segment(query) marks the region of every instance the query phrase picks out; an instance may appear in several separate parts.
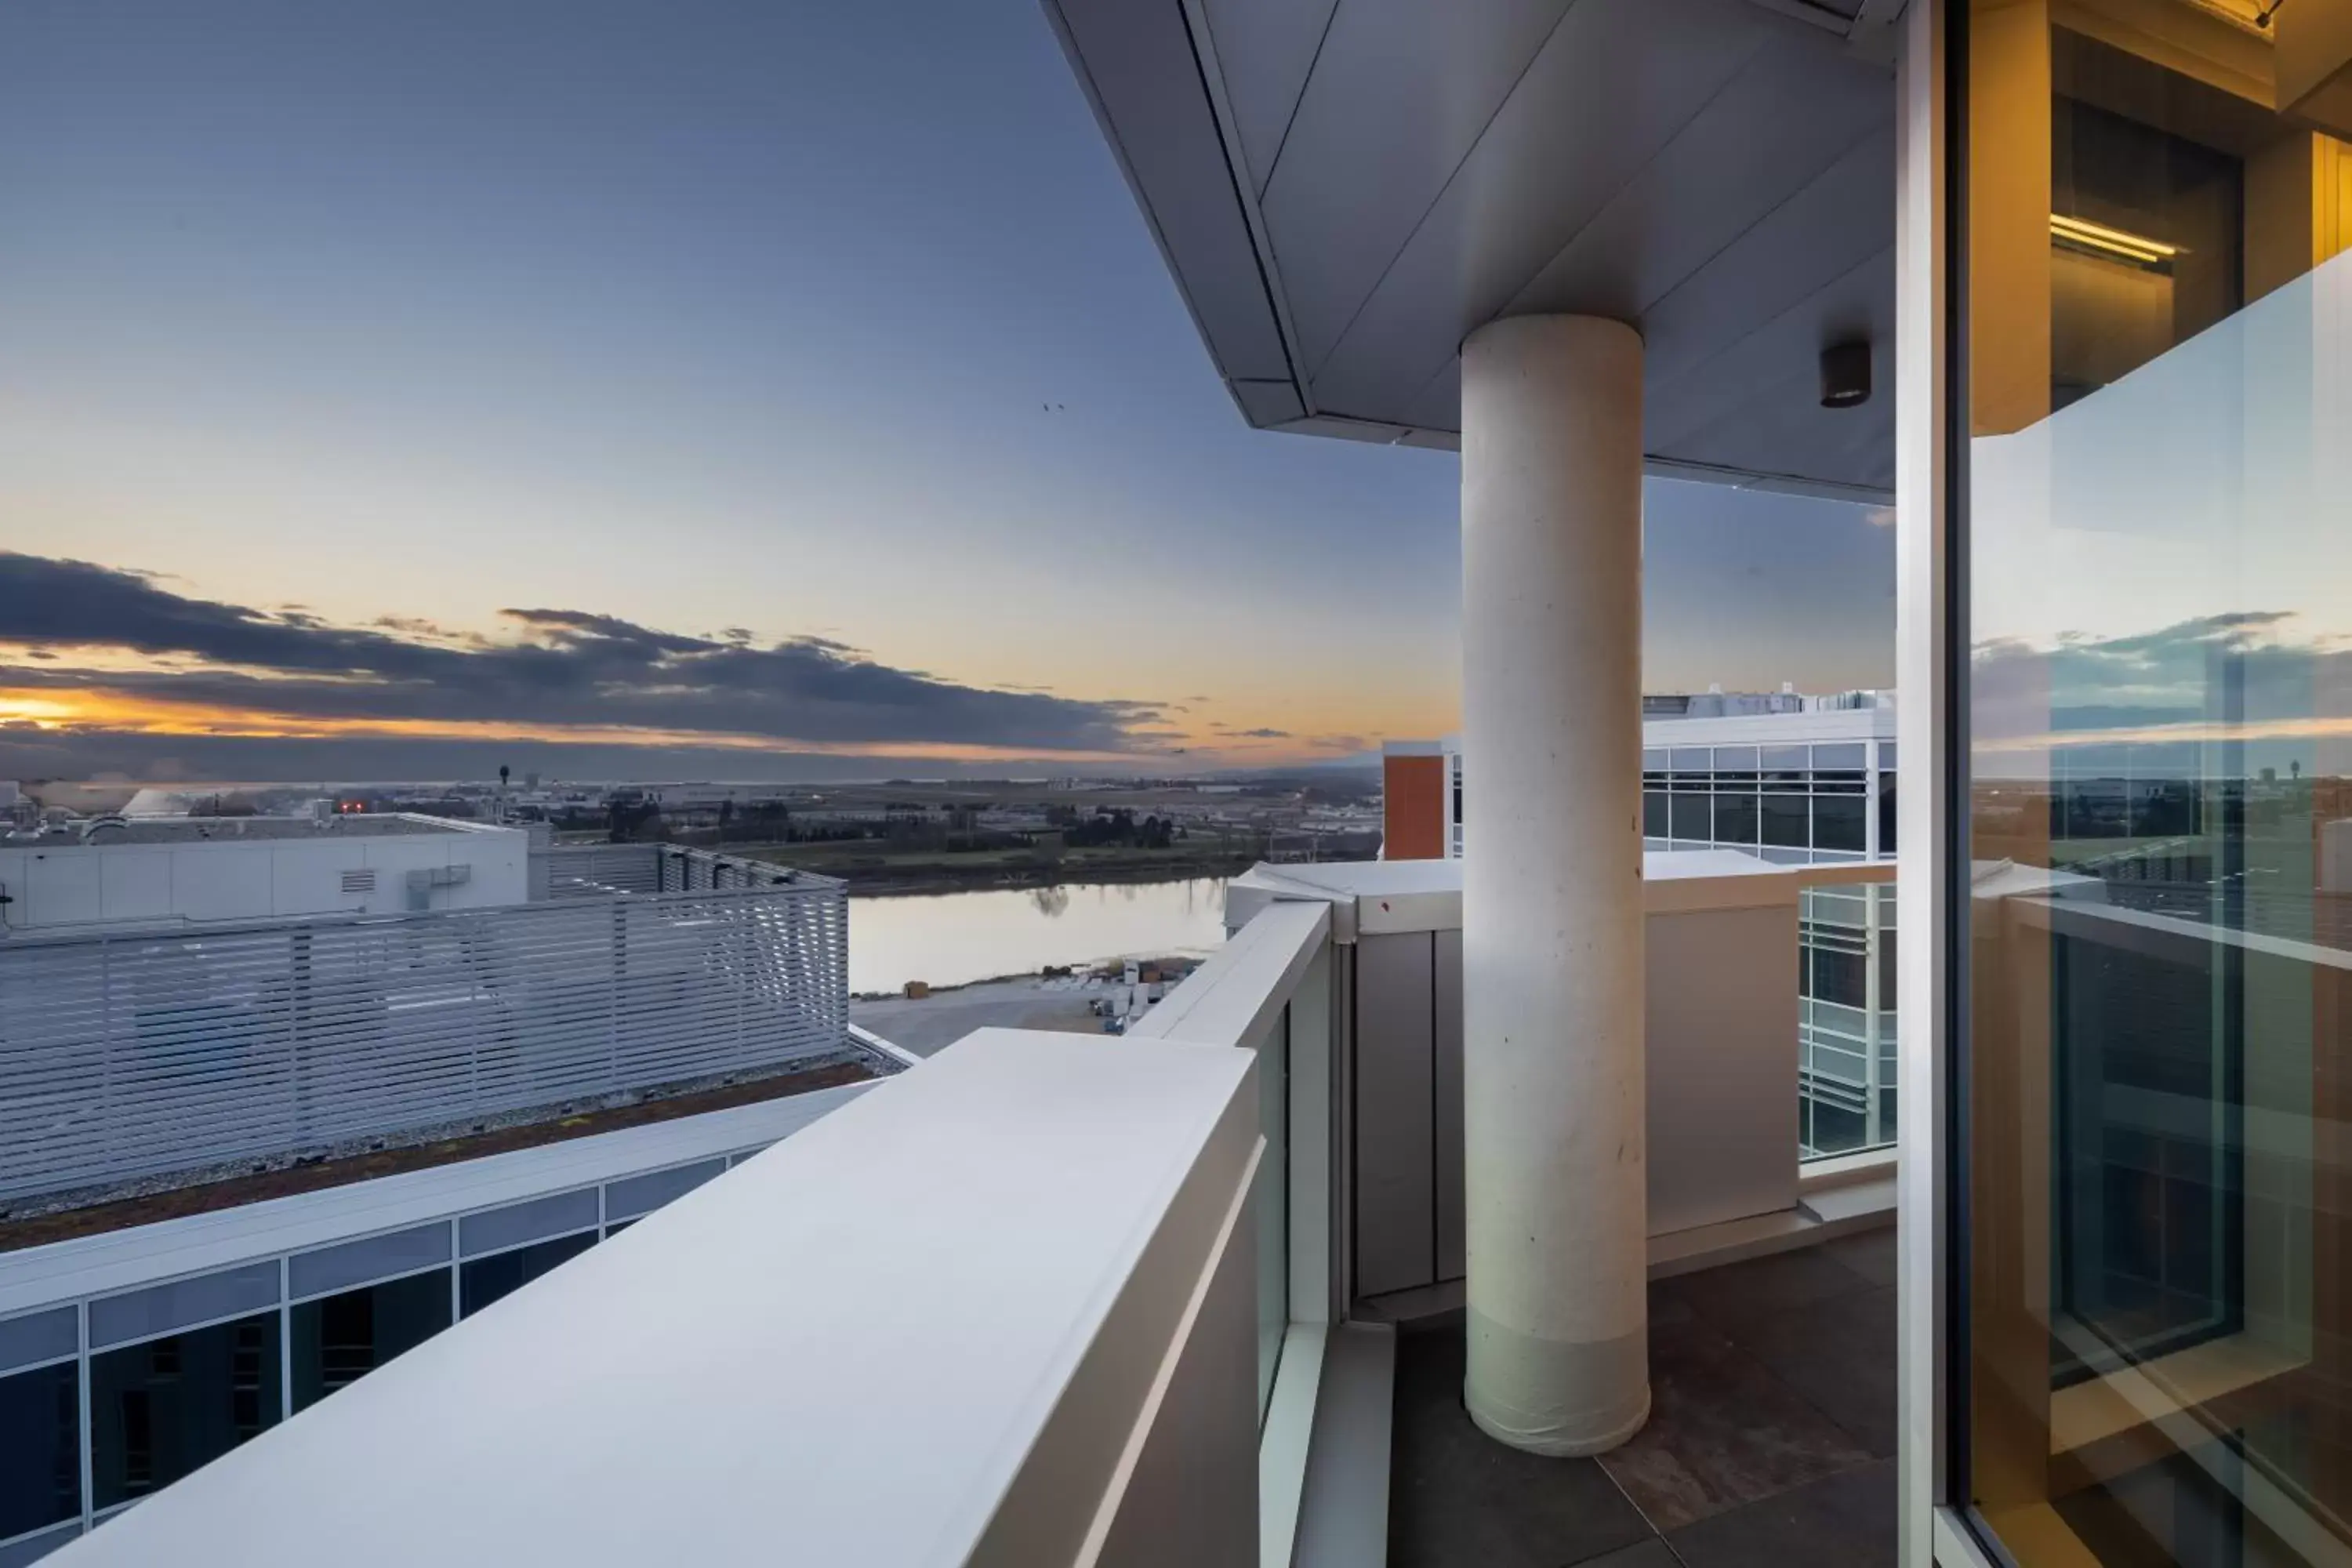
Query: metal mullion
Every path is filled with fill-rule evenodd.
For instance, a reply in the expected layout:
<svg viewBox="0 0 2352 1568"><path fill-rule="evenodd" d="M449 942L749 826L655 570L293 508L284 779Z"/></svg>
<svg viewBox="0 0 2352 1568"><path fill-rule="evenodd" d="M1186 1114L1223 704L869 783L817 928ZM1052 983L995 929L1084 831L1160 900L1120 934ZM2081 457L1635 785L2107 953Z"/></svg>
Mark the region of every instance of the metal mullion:
<svg viewBox="0 0 2352 1568"><path fill-rule="evenodd" d="M290 1258L282 1253L278 1258L279 1277L279 1323L280 1409L278 1419L280 1423L290 1420L294 1413L292 1403L292 1304L289 1294Z"/></svg>
<svg viewBox="0 0 2352 1568"><path fill-rule="evenodd" d="M77 1357L79 1368L79 1446L81 1529L86 1534L93 1524L94 1500L94 1441L92 1356L89 1326L89 1303L87 1300L76 1303L79 1345Z"/></svg>

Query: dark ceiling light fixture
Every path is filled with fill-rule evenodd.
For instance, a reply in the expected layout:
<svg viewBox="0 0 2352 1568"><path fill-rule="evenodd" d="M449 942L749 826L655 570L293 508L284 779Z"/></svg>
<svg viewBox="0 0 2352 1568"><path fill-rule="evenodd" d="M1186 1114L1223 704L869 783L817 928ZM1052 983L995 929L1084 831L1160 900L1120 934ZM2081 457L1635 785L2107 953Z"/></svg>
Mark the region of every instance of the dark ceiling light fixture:
<svg viewBox="0 0 2352 1568"><path fill-rule="evenodd" d="M1841 409L1857 406L1868 401L1872 391L1872 345L1865 340L1836 343L1823 350L1821 358L1821 405L1827 408Z"/></svg>

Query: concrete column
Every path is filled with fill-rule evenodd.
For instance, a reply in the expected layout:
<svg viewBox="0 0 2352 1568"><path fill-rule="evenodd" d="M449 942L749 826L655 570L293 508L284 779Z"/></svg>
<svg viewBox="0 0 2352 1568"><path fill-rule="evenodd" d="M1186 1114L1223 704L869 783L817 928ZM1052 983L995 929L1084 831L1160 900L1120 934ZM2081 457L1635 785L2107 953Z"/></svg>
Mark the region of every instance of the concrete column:
<svg viewBox="0 0 2352 1568"><path fill-rule="evenodd" d="M1565 1456L1602 1452L1633 1436L1647 1417L1644 986L1640 777L1642 342L1628 325L1591 317L1544 316L1502 320L1475 331L1463 347L1465 945L1468 1412L1488 1435L1528 1452Z"/></svg>

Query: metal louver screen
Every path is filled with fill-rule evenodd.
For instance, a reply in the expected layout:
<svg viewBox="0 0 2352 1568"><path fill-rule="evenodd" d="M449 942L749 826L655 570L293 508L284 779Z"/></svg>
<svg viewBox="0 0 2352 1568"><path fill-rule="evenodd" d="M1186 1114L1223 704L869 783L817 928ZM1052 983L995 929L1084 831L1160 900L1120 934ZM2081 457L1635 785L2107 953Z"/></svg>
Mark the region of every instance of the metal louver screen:
<svg viewBox="0 0 2352 1568"><path fill-rule="evenodd" d="M0 944L0 1200L60 1191L791 1061L841 1048L847 1026L847 904L840 883L803 875L791 886L759 885L768 868L751 868L747 889L555 900L475 910L341 916L130 933L21 938Z"/></svg>

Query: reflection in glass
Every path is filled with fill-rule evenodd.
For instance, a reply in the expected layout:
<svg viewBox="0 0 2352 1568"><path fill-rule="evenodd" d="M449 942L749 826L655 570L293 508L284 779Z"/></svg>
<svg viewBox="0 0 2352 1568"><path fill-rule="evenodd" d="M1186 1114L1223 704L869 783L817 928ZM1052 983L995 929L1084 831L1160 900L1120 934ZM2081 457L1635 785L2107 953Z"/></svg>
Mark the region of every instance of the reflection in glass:
<svg viewBox="0 0 2352 1568"><path fill-rule="evenodd" d="M291 1309L291 1353L293 1407L299 1412L449 1326L453 1315L449 1270L442 1268L296 1304Z"/></svg>
<svg viewBox="0 0 2352 1568"><path fill-rule="evenodd" d="M588 1249L598 1239L595 1232L583 1232L467 1261L460 1266L460 1316L470 1316Z"/></svg>
<svg viewBox="0 0 2352 1568"><path fill-rule="evenodd" d="M1979 1522L2021 1565L2341 1562L2352 1548L2352 1359L2346 1354L2352 1250L2352 154L2326 107L2352 41L2311 26L2328 8L2288 4L2258 26L2252 6L2188 0L1969 0L1963 6L1966 104L1971 862L1959 882L1969 943L1966 1483Z"/></svg>
<svg viewBox="0 0 2352 1568"><path fill-rule="evenodd" d="M79 1422L79 1373L76 1363L68 1362L0 1377L0 1541L78 1517L81 1508Z"/></svg>
<svg viewBox="0 0 2352 1568"><path fill-rule="evenodd" d="M1892 884L1810 887L1801 891L1800 993L1800 1132L1801 1158L1820 1158L1888 1144L1895 1139L1894 1105L1895 993L1890 980L1894 939Z"/></svg>
<svg viewBox="0 0 2352 1568"><path fill-rule="evenodd" d="M94 1503L99 1510L147 1496L276 1424L281 1407L279 1314L274 1310L100 1352L89 1359Z"/></svg>

